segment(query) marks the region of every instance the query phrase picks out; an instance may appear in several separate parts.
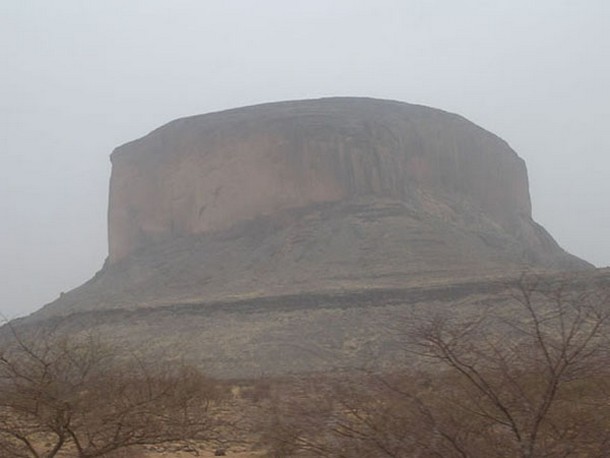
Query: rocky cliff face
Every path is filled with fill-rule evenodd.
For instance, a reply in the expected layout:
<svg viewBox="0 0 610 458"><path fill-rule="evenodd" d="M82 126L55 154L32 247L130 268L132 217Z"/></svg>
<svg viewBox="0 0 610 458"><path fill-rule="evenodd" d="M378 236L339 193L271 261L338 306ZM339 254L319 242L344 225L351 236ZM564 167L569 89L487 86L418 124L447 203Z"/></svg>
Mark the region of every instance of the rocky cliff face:
<svg viewBox="0 0 610 458"><path fill-rule="evenodd" d="M109 263L91 280L38 312L39 317L99 310L170 306L179 303L204 303L286 295L437 285L532 269L579 269L591 266L562 250L543 228L532 220L526 166L504 141L457 115L425 107L396 102L356 98L337 98L262 105L176 120L113 152L109 218Z"/></svg>
<svg viewBox="0 0 610 458"><path fill-rule="evenodd" d="M305 207L317 203L347 201L368 197L394 199L421 212L450 220L462 216L464 210L474 214L481 214L510 234L529 239L529 245L538 243L537 236L530 230L531 214L526 166L504 141L459 116L431 108L390 101L354 98L332 98L317 100L276 103L181 119L167 124L143 138L120 147L112 154L109 219L109 261L113 264L142 249L176 238L228 229L239 222L293 208Z"/></svg>

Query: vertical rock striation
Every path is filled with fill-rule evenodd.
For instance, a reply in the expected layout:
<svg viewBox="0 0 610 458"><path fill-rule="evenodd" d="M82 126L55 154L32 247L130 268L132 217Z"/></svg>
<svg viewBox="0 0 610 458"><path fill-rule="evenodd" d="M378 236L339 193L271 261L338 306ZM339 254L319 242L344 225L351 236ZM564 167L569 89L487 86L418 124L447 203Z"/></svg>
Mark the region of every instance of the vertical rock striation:
<svg viewBox="0 0 610 458"><path fill-rule="evenodd" d="M180 237L228 229L240 221L324 202L350 201L366 197L395 199L424 213L448 217L463 210L483 214L491 221L531 246L541 242L532 225L527 173L524 162L504 141L459 116L431 108L390 101L359 98L332 98L268 104L175 120L140 139L117 148L112 155L109 216L109 259L112 264L150 246Z"/></svg>

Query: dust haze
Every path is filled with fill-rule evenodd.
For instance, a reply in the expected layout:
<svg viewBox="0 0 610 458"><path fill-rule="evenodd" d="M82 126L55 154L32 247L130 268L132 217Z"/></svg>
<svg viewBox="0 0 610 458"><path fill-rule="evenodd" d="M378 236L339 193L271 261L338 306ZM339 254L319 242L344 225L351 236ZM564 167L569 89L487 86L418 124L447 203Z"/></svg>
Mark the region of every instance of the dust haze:
<svg viewBox="0 0 610 458"><path fill-rule="evenodd" d="M565 249L599 266L610 265L610 245L605 241L610 229L610 170L608 126L610 119L610 96L606 85L610 78L610 3L603 1L574 2L550 0L536 2L420 1L332 1L284 2L277 0L219 2L203 1L37 1L5 0L0 6L0 212L2 219L0 238L0 312L9 317L27 314L84 281L101 267L107 254L106 221L110 152L118 145L141 136L174 118L264 102L339 95L377 97L427 105L462 115L505 139L528 164L534 218L548 229Z"/></svg>

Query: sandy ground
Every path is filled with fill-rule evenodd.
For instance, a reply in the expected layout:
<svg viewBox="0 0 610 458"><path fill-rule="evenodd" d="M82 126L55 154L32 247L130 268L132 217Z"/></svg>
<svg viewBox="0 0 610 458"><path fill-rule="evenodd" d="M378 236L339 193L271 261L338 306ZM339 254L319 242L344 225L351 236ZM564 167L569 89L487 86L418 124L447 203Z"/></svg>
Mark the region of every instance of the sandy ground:
<svg viewBox="0 0 610 458"><path fill-rule="evenodd" d="M148 458L192 458L198 456L184 452L162 452L160 453L149 453L145 456ZM233 452L229 450L225 453L227 457L242 458L259 458L263 455L252 452L244 451L239 451ZM215 456L213 451L204 451L199 453L198 457L203 458L215 457Z"/></svg>
<svg viewBox="0 0 610 458"><path fill-rule="evenodd" d="M185 451L180 451L172 450L169 447L169 450L163 451L164 450L154 451L149 450L145 452L133 452L134 458L198 458L207 458L214 457L214 449L210 448L206 450L201 450L196 454ZM264 452L248 450L248 447L242 445L234 447L233 449L229 448L225 451L227 457L240 458L261 458ZM129 458L130 456L128 452L124 458Z"/></svg>

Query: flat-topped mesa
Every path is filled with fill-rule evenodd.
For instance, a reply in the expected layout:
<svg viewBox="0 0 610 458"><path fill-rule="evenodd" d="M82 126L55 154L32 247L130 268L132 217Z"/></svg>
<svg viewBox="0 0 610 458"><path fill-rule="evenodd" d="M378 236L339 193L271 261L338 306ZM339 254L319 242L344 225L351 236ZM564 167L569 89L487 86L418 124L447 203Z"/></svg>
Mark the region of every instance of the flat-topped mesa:
<svg viewBox="0 0 610 458"><path fill-rule="evenodd" d="M464 315L480 307L481 302L506 307L506 287L528 269L556 278L557 271L591 269L589 264L565 252L541 226L532 221L526 166L504 141L459 116L434 109L397 102L358 98L334 98L317 100L275 103L180 119L116 150L112 155L109 219L110 260L93 278L18 323L38 329L47 323L54 332L101 335L121 347L156 359L175 354L215 375L245 377L354 368L370 363L371 353L379 356L380 367L393 367L405 357L387 327L419 310Z"/></svg>
<svg viewBox="0 0 610 458"><path fill-rule="evenodd" d="M117 148L112 156L109 216L109 259L112 264L142 248L177 237L225 229L241 221L291 208L303 207L317 203L357 199L369 196L396 199L425 212L431 211L440 202L450 207L467 205L510 233L522 232L523 221L532 221L526 165L503 140L457 115L426 107L391 101L360 98L331 98L327 99L274 103L175 120L140 139Z"/></svg>

